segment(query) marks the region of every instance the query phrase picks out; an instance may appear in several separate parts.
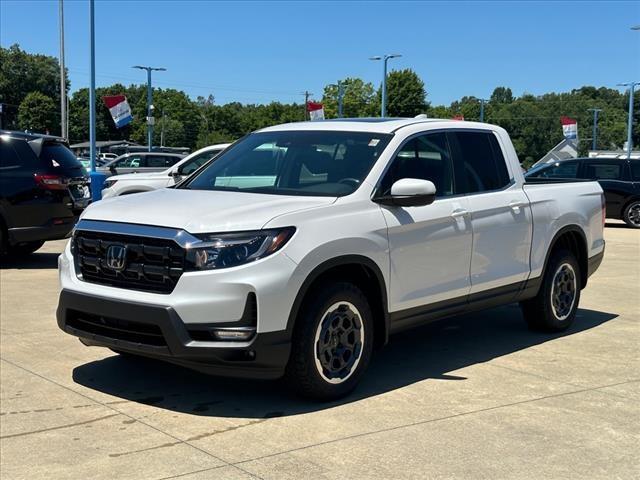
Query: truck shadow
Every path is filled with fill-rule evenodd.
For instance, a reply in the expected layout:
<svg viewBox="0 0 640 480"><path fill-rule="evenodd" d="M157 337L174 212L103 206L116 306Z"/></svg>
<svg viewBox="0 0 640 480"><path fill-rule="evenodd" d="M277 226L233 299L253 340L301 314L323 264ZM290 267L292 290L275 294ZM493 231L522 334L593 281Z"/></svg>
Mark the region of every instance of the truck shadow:
<svg viewBox="0 0 640 480"><path fill-rule="evenodd" d="M614 314L584 309L579 310L577 320L572 328L560 334L543 334L528 331L516 304L445 320L393 336L387 346L375 355L363 380L354 393L339 401L326 403L313 402L295 397L279 382L253 381L212 377L156 360L115 355L79 366L73 370L73 380L79 384L123 399L177 412L218 417L265 418L296 415L325 409L377 395L430 379L462 381L467 379L451 372L566 336L571 336L596 327L618 316Z"/></svg>
<svg viewBox="0 0 640 480"><path fill-rule="evenodd" d="M30 255L22 256L0 255L0 270L5 269L15 269L19 270L26 269L56 269L58 266L58 258L61 253L54 253L46 252L39 253L37 252Z"/></svg>

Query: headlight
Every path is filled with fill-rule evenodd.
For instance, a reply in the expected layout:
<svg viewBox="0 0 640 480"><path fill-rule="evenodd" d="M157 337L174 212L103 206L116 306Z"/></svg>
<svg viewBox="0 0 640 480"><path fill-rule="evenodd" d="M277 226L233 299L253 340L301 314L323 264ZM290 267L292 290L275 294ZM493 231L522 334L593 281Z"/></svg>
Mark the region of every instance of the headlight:
<svg viewBox="0 0 640 480"><path fill-rule="evenodd" d="M194 236L202 240L188 248L186 257L187 269L192 271L217 269L233 267L247 263L269 256L283 247L294 234L296 228L290 227L278 229L273 229L248 232L217 234L195 234Z"/></svg>

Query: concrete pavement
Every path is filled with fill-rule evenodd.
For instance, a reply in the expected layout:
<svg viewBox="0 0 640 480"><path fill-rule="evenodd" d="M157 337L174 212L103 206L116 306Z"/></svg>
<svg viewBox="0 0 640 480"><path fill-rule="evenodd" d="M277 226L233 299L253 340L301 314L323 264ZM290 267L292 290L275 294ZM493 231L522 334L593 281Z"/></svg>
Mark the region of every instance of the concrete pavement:
<svg viewBox="0 0 640 480"><path fill-rule="evenodd" d="M607 251L602 265L583 294L576 326L560 336L528 332L516 305L456 318L397 335L375 358L358 392L342 401L325 405L292 398L278 382L253 382L210 377L156 361L120 357L105 349L83 347L78 340L59 331L54 317L58 293L56 259L65 242L51 242L25 262L5 261L0 277L0 474L3 479L198 479L489 478L550 478L631 479L640 476L640 233L611 221L606 229Z"/></svg>

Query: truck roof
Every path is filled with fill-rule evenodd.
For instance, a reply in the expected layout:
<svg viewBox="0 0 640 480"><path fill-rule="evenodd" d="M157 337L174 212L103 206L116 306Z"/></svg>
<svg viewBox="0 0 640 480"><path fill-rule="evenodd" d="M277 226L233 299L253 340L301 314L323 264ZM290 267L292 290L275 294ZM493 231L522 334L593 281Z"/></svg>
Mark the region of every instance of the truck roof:
<svg viewBox="0 0 640 480"><path fill-rule="evenodd" d="M458 128L472 128L495 129L498 127L484 123L462 121L447 119L425 118L345 118L337 119L288 123L269 127L257 131L261 132L265 132L295 130L353 131L379 133L392 133L402 128L422 124L428 124L434 127L451 127L454 125Z"/></svg>

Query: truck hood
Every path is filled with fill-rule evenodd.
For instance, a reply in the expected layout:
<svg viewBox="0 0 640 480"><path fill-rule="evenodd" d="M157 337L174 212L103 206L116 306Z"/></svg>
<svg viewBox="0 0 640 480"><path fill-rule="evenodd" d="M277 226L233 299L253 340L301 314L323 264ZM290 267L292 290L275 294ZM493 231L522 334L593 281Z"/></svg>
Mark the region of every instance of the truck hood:
<svg viewBox="0 0 640 480"><path fill-rule="evenodd" d="M99 201L89 206L82 215L81 219L117 222L180 228L192 233L239 231L260 229L272 219L281 215L331 204L336 201L336 197L319 197L289 196L236 192L174 189L170 188L139 194L121 196Z"/></svg>

